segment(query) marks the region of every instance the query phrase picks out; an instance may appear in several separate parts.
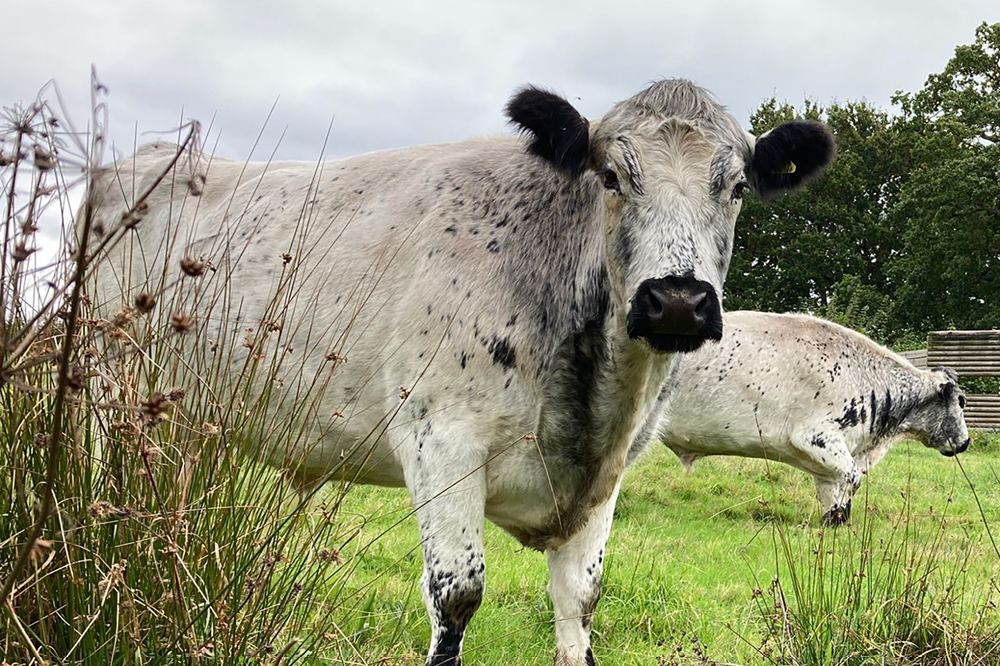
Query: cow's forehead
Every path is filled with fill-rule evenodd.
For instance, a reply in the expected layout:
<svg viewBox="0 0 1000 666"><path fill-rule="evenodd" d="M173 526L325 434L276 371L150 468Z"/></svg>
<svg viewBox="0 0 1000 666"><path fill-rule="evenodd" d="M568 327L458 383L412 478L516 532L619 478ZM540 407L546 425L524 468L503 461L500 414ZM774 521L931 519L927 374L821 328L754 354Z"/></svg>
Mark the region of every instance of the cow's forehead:
<svg viewBox="0 0 1000 666"><path fill-rule="evenodd" d="M706 90L684 79L665 79L653 83L632 97L616 104L598 123L598 134L608 136L619 133L626 133L635 128L674 119L688 123L697 128L712 142L741 146L747 144L748 136L733 116Z"/></svg>

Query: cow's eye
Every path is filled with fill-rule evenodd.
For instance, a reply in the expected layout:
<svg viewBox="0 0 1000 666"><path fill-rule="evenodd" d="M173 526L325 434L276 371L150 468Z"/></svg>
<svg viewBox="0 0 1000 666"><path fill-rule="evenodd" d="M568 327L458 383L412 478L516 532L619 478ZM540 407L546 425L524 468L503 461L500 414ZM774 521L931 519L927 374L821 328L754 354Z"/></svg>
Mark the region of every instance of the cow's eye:
<svg viewBox="0 0 1000 666"><path fill-rule="evenodd" d="M741 181L735 184L733 189L732 196L733 201L737 201L741 200L749 187L749 183L746 181Z"/></svg>
<svg viewBox="0 0 1000 666"><path fill-rule="evenodd" d="M621 193L621 187L616 173L611 168L606 168L601 173L603 180L604 187L619 194Z"/></svg>

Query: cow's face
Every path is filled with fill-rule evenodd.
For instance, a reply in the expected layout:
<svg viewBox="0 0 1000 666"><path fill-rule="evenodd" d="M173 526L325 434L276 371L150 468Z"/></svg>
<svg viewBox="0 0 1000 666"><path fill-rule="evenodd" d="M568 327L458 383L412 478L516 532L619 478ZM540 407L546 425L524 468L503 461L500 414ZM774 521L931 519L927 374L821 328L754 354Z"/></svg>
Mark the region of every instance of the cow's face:
<svg viewBox="0 0 1000 666"><path fill-rule="evenodd" d="M947 456L953 456L966 450L971 442L963 411L966 403L965 394L957 383L957 376L951 369L935 368L932 373L935 390L913 417L913 426L923 439L923 443Z"/></svg>
<svg viewBox="0 0 1000 666"><path fill-rule="evenodd" d="M829 163L835 153L832 137L823 124L809 122L787 123L756 139L744 132L733 118L703 90L686 81L669 80L656 83L620 104L591 126L564 98L533 88L524 89L511 100L507 111L512 120L533 135L531 151L577 177L596 178L603 191L609 273L619 301L627 305L627 335L659 352L690 351L722 335L721 293L731 258L736 219L744 196L755 192L765 197L795 189Z"/></svg>

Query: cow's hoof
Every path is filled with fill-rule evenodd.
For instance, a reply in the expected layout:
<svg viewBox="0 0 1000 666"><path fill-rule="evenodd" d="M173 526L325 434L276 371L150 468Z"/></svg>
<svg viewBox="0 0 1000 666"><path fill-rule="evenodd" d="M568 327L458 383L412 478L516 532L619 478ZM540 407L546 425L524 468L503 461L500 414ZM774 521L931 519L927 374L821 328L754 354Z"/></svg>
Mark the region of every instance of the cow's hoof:
<svg viewBox="0 0 1000 666"><path fill-rule="evenodd" d="M846 524L849 520L850 516L850 504L842 507L836 506L824 514L822 518L822 522L825 526L836 527Z"/></svg>

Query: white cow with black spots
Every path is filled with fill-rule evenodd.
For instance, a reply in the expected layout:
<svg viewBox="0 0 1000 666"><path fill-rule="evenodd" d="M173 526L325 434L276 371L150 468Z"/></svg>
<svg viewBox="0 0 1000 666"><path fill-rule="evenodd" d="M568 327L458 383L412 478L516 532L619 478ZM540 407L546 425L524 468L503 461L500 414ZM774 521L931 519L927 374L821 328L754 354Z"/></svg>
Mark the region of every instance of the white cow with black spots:
<svg viewBox="0 0 1000 666"><path fill-rule="evenodd" d="M205 259L220 270L202 277L188 313L204 341L238 341L224 356L235 374L244 367L250 350L239 347L247 328L272 335L288 350L282 361L283 389L271 389L271 407L304 437L266 443L262 455L308 485L343 476L365 483L407 487L415 504L424 552L423 595L433 628L427 664L458 666L465 629L481 601L485 582L482 522L488 518L528 546L548 551L559 666L592 664L589 626L599 596L603 555L615 501L632 443L655 424L658 399L677 352L688 352L722 335L720 296L730 260L736 220L745 192L769 197L797 188L831 161L835 149L829 131L819 123L790 121L755 139L705 91L683 80L659 81L589 123L563 97L530 87L512 97L506 112L527 137L497 137L369 154L333 163L249 163L204 158L205 174L179 168L154 189L143 218L116 247L93 286L95 302L108 313L138 293L170 291L183 279L179 262L184 256ZM98 221L108 233L116 233L129 202L151 188L175 154L173 146L151 146L103 175L94 191ZM269 306L276 289L282 290L284 326L276 330ZM313 388L340 356L348 357L324 392ZM211 317L199 308L215 303ZM210 296L224 286L226 298Z"/></svg>
<svg viewBox="0 0 1000 666"><path fill-rule="evenodd" d="M892 445L904 438L916 439L948 456L966 451L970 438L963 414L965 399L953 371L942 368L921 371L905 359L857 332L824 320L799 314L775 314L744 311L724 314L726 334L721 341L679 358L669 383L659 430L662 440L688 469L701 456L732 455L767 459L791 465L813 475L825 524L838 525L849 519L852 499L865 472L882 459Z"/></svg>

